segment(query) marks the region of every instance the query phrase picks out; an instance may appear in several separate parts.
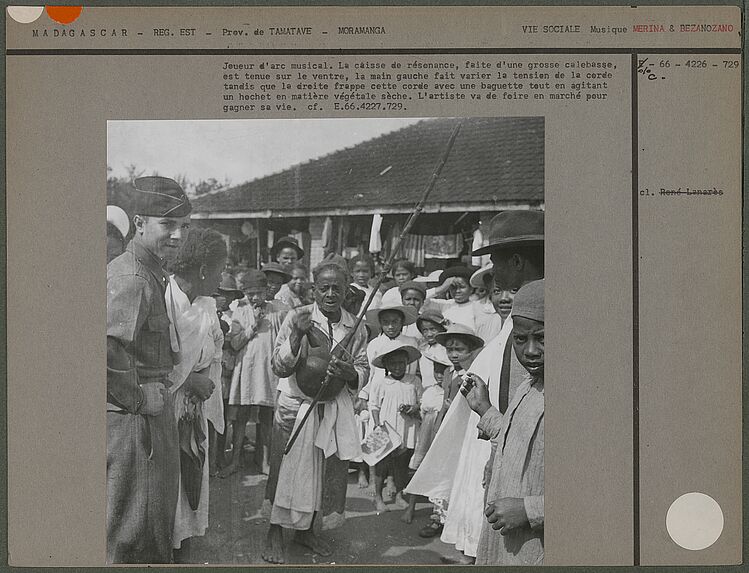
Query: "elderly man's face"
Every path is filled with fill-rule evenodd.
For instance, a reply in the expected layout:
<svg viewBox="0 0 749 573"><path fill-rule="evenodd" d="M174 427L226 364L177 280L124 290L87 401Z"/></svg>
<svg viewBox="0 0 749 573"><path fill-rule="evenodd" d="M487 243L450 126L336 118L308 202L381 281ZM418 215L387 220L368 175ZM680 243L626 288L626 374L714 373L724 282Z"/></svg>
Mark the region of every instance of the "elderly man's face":
<svg viewBox="0 0 749 573"><path fill-rule="evenodd" d="M319 308L326 313L336 313L340 310L346 290L346 285L342 273L338 273L333 269L326 269L317 276L314 287L314 298Z"/></svg>

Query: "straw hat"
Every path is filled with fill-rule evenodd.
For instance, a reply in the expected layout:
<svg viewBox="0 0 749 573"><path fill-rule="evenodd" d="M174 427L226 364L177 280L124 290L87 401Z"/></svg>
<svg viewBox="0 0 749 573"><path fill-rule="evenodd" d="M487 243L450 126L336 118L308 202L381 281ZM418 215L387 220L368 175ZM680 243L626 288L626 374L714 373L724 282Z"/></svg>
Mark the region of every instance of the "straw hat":
<svg viewBox="0 0 749 573"><path fill-rule="evenodd" d="M421 328L420 323L424 321L429 321L441 327L444 332L446 329L446 320L443 315L438 309L434 308L427 308L420 314L416 320L417 328Z"/></svg>
<svg viewBox="0 0 749 573"><path fill-rule="evenodd" d="M387 304L377 309L368 310L366 314L366 320L369 325L380 327L379 314L387 310L398 311L403 315L404 319L403 325L406 326L415 323L418 316L418 311L412 306Z"/></svg>
<svg viewBox="0 0 749 573"><path fill-rule="evenodd" d="M469 340L472 346L476 348L482 348L484 345L484 340L475 334L474 330L466 325L459 323L451 323L448 327L447 331L436 335L435 340L444 346L447 339L449 338L458 336Z"/></svg>
<svg viewBox="0 0 749 573"><path fill-rule="evenodd" d="M379 368L385 368L384 363L385 359L390 356L399 351L405 351L408 357L407 359L409 364L419 359L421 352L415 347L396 341L389 341L389 344L376 356L372 359L372 365Z"/></svg>
<svg viewBox="0 0 749 573"><path fill-rule="evenodd" d="M488 274L490 277L493 270L493 264L490 264L478 270L470 277L470 286L474 288L486 288L486 281L485 279Z"/></svg>
<svg viewBox="0 0 749 573"><path fill-rule="evenodd" d="M428 359L433 362L446 366L451 366L453 365L447 356L445 348L440 344L435 344L435 345L426 347L423 351L422 354L423 357Z"/></svg>

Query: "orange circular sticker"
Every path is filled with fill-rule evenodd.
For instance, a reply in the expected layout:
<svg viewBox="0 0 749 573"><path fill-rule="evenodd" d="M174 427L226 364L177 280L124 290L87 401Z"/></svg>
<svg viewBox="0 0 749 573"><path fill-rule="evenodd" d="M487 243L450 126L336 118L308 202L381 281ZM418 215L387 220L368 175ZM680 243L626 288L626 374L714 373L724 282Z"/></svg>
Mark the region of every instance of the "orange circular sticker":
<svg viewBox="0 0 749 573"><path fill-rule="evenodd" d="M82 11L82 6L46 6L47 13L52 20L62 24L69 24L75 21L80 15Z"/></svg>

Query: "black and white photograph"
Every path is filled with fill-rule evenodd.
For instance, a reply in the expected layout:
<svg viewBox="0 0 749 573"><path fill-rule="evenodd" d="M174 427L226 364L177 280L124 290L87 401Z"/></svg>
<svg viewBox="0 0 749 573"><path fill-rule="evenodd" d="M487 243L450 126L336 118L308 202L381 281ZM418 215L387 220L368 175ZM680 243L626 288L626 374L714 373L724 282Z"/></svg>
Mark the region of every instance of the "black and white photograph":
<svg viewBox="0 0 749 573"><path fill-rule="evenodd" d="M267 564L536 565L544 561L544 264L545 122L543 117L380 118L107 121L107 385L106 534L108 563L263 565Z"/></svg>

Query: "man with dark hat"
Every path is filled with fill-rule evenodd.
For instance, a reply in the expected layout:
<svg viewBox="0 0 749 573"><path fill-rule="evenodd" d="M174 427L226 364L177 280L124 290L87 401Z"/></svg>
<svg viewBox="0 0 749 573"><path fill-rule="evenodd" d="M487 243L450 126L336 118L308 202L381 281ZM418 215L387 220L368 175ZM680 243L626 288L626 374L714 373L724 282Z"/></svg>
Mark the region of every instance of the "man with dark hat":
<svg viewBox="0 0 749 573"><path fill-rule="evenodd" d="M540 211L505 211L491 219L487 245L473 252L472 256L490 254L494 270L494 294L501 297L506 294L509 299L525 284L544 278L544 213ZM487 355L488 363L494 363L499 355L507 359L501 361L498 373L498 404L492 405L488 395L478 387L468 394L472 409L483 417L479 427L487 437L495 438L499 430L502 418L515 390L522 380L524 371L513 358L509 350L511 345L505 343L513 326L511 317L505 323L496 340L498 344L492 349L492 356ZM513 361L517 367L513 369Z"/></svg>
<svg viewBox="0 0 749 573"><path fill-rule="evenodd" d="M107 273L107 561L111 563L170 563L172 556L172 535L179 485L179 453L177 428L170 394L168 376L179 359L179 335L167 314L165 296L169 281L163 265L178 252L189 227L190 204L182 188L172 179L154 176L135 179L129 191L134 209L134 236L124 252L108 264Z"/></svg>
<svg viewBox="0 0 749 573"><path fill-rule="evenodd" d="M266 299L269 301L276 299L278 294L283 286L291 279L291 274L280 264L276 262L263 263L260 270L265 274L268 282L268 286Z"/></svg>
<svg viewBox="0 0 749 573"><path fill-rule="evenodd" d="M289 270L292 265L300 260L304 257L304 250L300 247L296 238L289 236L285 236L278 239L271 248L271 256L273 260Z"/></svg>
<svg viewBox="0 0 749 573"><path fill-rule="evenodd" d="M466 397L471 408L479 417L478 428L482 439L491 439L491 453L485 469L484 483L487 488L496 469L495 460L498 439L505 415L516 391L528 374L512 351L512 339L513 320L511 315L503 325L499 335L489 343L473 364L471 370L476 376L470 390L466 387ZM495 216L490 223L487 245L473 252L473 257L490 253L494 271L494 296L511 299L518 290L525 285L543 278L544 274L544 213L540 211L506 211ZM480 563L486 563L487 540L482 537L478 549ZM515 502L515 509L519 510L520 502Z"/></svg>
<svg viewBox="0 0 749 573"><path fill-rule="evenodd" d="M494 454L502 420L515 391L528 374L512 352L511 336L513 324L512 318L507 318L498 335L486 343L469 368L469 372L476 374L477 382L473 389L464 388L468 402L474 414L458 408L446 416L442 427L431 448L436 452L444 451L445 455L436 457L437 463L430 467L426 458L419 470L427 475L434 474L434 489L451 491L457 482L454 473L445 476L442 468L459 467L459 455L474 461L470 469L477 475L475 481L480 480L483 469L485 486L490 483ZM544 214L540 211L517 211L503 212L495 216L490 223L487 245L472 253L473 257L490 253L494 268L495 290L514 292L524 284L543 277ZM467 516L472 516L473 522L466 530L471 532L468 555L475 556L483 550L478 535L484 520L482 496L471 496L472 505L455 506ZM453 454L449 438L458 435L464 449ZM477 425L482 439L475 438ZM445 535L442 541L449 541L449 535ZM452 516L448 515L448 522L452 522Z"/></svg>

